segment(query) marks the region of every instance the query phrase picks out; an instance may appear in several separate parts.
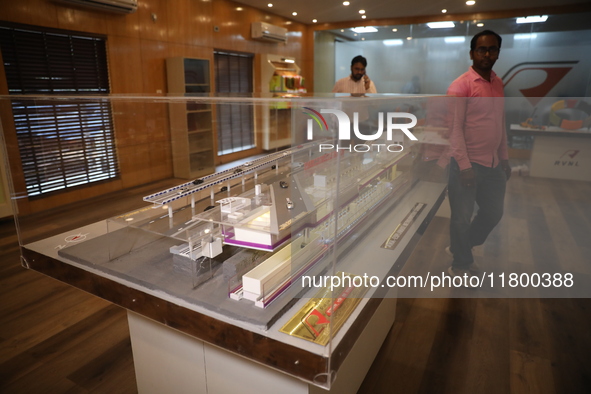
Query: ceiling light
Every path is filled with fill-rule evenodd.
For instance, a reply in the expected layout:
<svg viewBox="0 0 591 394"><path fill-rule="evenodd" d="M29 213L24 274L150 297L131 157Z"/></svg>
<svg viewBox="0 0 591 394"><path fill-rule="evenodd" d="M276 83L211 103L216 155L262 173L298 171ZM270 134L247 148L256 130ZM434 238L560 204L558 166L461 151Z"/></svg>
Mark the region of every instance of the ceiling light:
<svg viewBox="0 0 591 394"><path fill-rule="evenodd" d="M281 60L286 63L295 63L295 60L293 59L286 58L282 58Z"/></svg>
<svg viewBox="0 0 591 394"><path fill-rule="evenodd" d="M361 40L365 40L364 36L363 38L362 36Z"/></svg>
<svg viewBox="0 0 591 394"><path fill-rule="evenodd" d="M366 26L364 27L357 27L350 29L353 31L357 33L374 33L378 31L378 29L372 26Z"/></svg>
<svg viewBox="0 0 591 394"><path fill-rule="evenodd" d="M467 5L471 6L475 4L475 1L473 0L468 0L467 2L466 0L466 5Z"/></svg>
<svg viewBox="0 0 591 394"><path fill-rule="evenodd" d="M341 32L344 32L346 30L342 29L341 28Z"/></svg>
<svg viewBox="0 0 591 394"><path fill-rule="evenodd" d="M396 46L403 45L403 40L399 39L387 39L389 40L384 40L382 41L384 45L389 46Z"/></svg>
<svg viewBox="0 0 591 394"><path fill-rule="evenodd" d="M297 12L292 12L293 17L294 16L297 16Z"/></svg>
<svg viewBox="0 0 591 394"><path fill-rule="evenodd" d="M365 10L359 10L359 14L365 14Z"/></svg>
<svg viewBox="0 0 591 394"><path fill-rule="evenodd" d="M362 15L362 19L366 19L367 16L366 15Z"/></svg>
<svg viewBox="0 0 591 394"><path fill-rule="evenodd" d="M447 13L447 9L442 9L441 12L443 13Z"/></svg>
<svg viewBox="0 0 591 394"><path fill-rule="evenodd" d="M406 38L408 40L412 40L412 37L410 36Z"/></svg>
<svg viewBox="0 0 591 394"><path fill-rule="evenodd" d="M273 4L272 3L268 3L268 7L273 7Z"/></svg>
<svg viewBox="0 0 591 394"><path fill-rule="evenodd" d="M447 43L464 43L465 41L465 37L461 36L454 36L450 37L445 37L444 40Z"/></svg>
<svg viewBox="0 0 591 394"><path fill-rule="evenodd" d="M444 21L442 22L433 22L427 23L427 26L433 29L442 28L451 28L455 27L455 24L453 22L449 21Z"/></svg>
<svg viewBox="0 0 591 394"><path fill-rule="evenodd" d="M313 23L317 23L317 19L313 19L312 21Z"/></svg>
<svg viewBox="0 0 591 394"><path fill-rule="evenodd" d="M530 16L518 18L516 19L516 23L520 24L525 23L533 23L544 22L548 19L548 15L541 15L539 16Z"/></svg>
<svg viewBox="0 0 591 394"><path fill-rule="evenodd" d="M484 23L477 23L476 26L479 27L483 27L484 25Z"/></svg>
<svg viewBox="0 0 591 394"><path fill-rule="evenodd" d="M393 32L397 32L399 30L397 28L393 28L392 30Z"/></svg>
<svg viewBox="0 0 591 394"><path fill-rule="evenodd" d="M241 7L237 7L236 9L237 11L241 11L244 9Z"/></svg>
<svg viewBox="0 0 591 394"><path fill-rule="evenodd" d="M350 2L349 1L345 1L344 0L343 5L346 6L350 5Z"/></svg>
<svg viewBox="0 0 591 394"><path fill-rule="evenodd" d="M537 35L536 33L527 33L523 34L515 34L513 38L514 38L514 40L533 39L534 39L538 36Z"/></svg>
<svg viewBox="0 0 591 394"><path fill-rule="evenodd" d="M454 22L448 21L443 21L441 22L433 22L427 23L427 26L433 29L442 28L451 28L455 27L455 26Z"/></svg>

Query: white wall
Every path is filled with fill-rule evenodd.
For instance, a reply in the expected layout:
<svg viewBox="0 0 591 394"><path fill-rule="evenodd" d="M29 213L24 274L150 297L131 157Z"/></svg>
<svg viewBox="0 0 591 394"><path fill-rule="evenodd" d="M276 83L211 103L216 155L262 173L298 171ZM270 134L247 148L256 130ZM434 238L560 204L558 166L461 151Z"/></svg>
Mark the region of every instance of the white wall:
<svg viewBox="0 0 591 394"><path fill-rule="evenodd" d="M444 94L450 82L469 68L468 50L460 45L444 45L443 38L432 38L428 39L417 39L406 41L400 46L385 46L382 41L367 41L351 43L345 43L337 42L335 46L335 69L337 74L342 63L347 65L347 75L354 50L366 57L368 62L367 73L374 82L379 93L401 93L404 86L413 76L417 75L423 88L421 93L436 94ZM464 58L462 62L462 52Z"/></svg>

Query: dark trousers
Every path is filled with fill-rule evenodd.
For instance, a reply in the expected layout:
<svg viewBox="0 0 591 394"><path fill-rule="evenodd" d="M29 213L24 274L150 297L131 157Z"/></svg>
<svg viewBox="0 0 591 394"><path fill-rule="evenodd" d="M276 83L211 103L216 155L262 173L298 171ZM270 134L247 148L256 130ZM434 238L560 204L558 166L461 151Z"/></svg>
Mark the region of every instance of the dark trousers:
<svg viewBox="0 0 591 394"><path fill-rule="evenodd" d="M490 233L499 222L503 214L504 200L506 185L506 176L501 166L494 167L487 167L471 162L475 175L475 185L469 188L462 186L460 179L460 171L457 163L452 157L450 165L450 173L448 187L448 193L451 211L450 232L450 249L454 256L452 267L466 269L473 263L472 247L482 245ZM472 219L475 203L479 206L476 216Z"/></svg>

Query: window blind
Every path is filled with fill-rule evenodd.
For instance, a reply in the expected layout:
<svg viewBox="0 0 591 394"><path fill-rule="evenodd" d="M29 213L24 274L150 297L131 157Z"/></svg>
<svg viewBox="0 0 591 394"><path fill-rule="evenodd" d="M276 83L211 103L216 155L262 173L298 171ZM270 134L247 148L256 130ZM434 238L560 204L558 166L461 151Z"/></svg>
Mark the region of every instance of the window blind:
<svg viewBox="0 0 591 394"><path fill-rule="evenodd" d="M250 104L236 103L232 104L218 104L217 111L218 156L249 149L255 148L254 123L254 108ZM216 84L216 92L222 94L229 94L236 96L250 97L253 91L253 55L236 53L231 53L216 51L214 55L214 61Z"/></svg>
<svg viewBox="0 0 591 394"><path fill-rule="evenodd" d="M105 38L76 35L65 32L41 31L36 28L0 26L0 43L8 87L9 95L64 96L86 95L78 100L62 97L33 100L19 97L12 100L12 108L26 186L29 197L117 177L119 173L115 147L112 117L110 103L106 100L89 96L109 93L109 85Z"/></svg>

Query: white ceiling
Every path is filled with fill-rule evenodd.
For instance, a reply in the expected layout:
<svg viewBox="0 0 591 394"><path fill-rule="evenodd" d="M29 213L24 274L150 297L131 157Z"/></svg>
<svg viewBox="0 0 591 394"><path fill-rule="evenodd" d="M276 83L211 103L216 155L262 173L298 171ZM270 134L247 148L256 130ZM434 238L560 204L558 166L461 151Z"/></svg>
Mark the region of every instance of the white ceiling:
<svg viewBox="0 0 591 394"><path fill-rule="evenodd" d="M442 15L441 9L447 9L447 14L459 14L514 10L535 8L540 9L568 4L589 4L589 0L476 0L476 4L471 6L466 5L464 0L350 0L350 6L343 6L343 0L236 0L237 2L247 5L306 24L313 24L312 19L317 19L318 23L352 22L359 21L361 26L366 20L378 19ZM362 19L359 13L361 9L365 10L366 19ZM273 7L267 7L269 3L273 3ZM296 16L292 16L292 12L297 12Z"/></svg>

